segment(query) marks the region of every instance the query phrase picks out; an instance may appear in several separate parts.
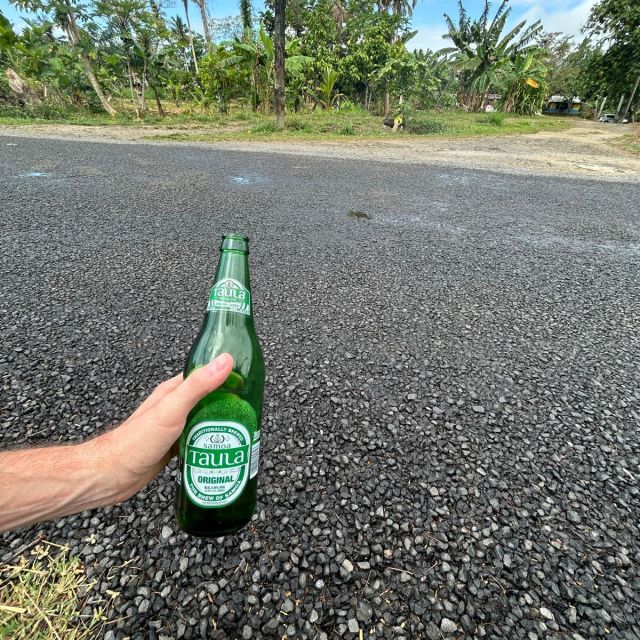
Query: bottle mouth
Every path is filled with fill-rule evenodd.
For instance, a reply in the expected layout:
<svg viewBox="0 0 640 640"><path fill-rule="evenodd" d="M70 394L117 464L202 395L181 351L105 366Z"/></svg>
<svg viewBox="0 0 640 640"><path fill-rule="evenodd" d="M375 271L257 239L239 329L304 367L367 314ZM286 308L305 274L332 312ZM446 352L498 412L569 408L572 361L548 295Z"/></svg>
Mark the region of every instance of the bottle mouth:
<svg viewBox="0 0 640 640"><path fill-rule="evenodd" d="M248 237L242 234L232 233L230 234L224 234L222 237L221 250L231 250L240 251L245 253L249 253L249 241Z"/></svg>
<svg viewBox="0 0 640 640"><path fill-rule="evenodd" d="M236 233L230 233L226 234L223 234L222 238L224 239L222 240L229 239L235 239L242 240L246 242L250 241L249 240L248 236L242 234Z"/></svg>

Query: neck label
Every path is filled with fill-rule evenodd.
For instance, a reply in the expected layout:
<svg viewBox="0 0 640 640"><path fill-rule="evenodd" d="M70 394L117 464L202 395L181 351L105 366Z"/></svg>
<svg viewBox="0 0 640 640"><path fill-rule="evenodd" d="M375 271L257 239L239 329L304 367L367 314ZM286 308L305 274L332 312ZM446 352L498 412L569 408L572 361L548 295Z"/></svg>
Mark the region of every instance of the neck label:
<svg viewBox="0 0 640 640"><path fill-rule="evenodd" d="M250 302L251 296L250 291L246 288L237 280L230 278L224 278L214 284L210 292L210 296L207 311L230 311L240 313L248 316L251 315L251 307Z"/></svg>

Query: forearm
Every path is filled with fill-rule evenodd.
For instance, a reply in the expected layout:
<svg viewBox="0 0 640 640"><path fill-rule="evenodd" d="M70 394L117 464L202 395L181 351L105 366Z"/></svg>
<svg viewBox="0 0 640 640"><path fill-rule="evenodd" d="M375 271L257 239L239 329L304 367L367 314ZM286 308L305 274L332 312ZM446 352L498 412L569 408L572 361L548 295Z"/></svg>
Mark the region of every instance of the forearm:
<svg viewBox="0 0 640 640"><path fill-rule="evenodd" d="M35 522L63 516L116 502L118 498L117 491L105 478L96 440L76 445L37 448L0 452L0 532Z"/></svg>

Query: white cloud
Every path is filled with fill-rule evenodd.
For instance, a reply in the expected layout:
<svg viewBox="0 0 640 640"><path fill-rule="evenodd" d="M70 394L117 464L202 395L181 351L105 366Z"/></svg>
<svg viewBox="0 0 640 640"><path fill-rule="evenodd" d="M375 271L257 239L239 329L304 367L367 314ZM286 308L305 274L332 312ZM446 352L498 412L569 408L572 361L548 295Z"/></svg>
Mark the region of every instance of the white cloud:
<svg viewBox="0 0 640 640"><path fill-rule="evenodd" d="M533 4L525 11L520 19L526 19L530 23L540 19L546 32L562 32L568 35L574 36L578 41L584 37L581 31L589 16L591 8L596 2L596 0L583 0L572 7L558 9L558 3L548 3L544 2Z"/></svg>

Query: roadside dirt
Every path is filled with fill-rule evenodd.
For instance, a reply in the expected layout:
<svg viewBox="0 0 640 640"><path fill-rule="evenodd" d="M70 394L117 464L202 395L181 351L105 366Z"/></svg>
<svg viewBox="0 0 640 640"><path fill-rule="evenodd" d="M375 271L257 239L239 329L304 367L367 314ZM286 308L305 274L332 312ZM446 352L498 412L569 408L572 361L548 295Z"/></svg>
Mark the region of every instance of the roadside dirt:
<svg viewBox="0 0 640 640"><path fill-rule="evenodd" d="M212 133L211 129L192 127L175 128L123 126L33 125L0 126L0 136L34 137L138 144L142 143L172 145L188 144L219 149L254 152L277 153L430 165L434 164L526 174L578 176L617 181L640 181L640 156L615 145L623 136L640 132L640 124L626 125L605 124L576 120L573 127L564 131L541 132L536 134L457 138L393 137L371 140L349 140L332 142L296 141L265 141L189 142L152 140L157 136L168 136L172 134L206 135Z"/></svg>

